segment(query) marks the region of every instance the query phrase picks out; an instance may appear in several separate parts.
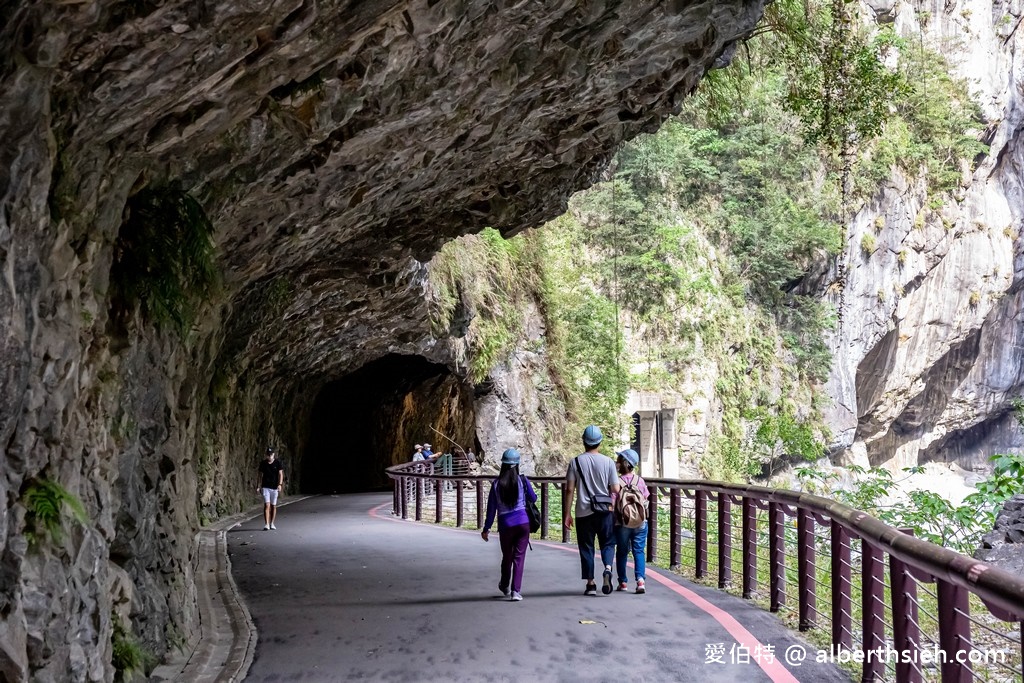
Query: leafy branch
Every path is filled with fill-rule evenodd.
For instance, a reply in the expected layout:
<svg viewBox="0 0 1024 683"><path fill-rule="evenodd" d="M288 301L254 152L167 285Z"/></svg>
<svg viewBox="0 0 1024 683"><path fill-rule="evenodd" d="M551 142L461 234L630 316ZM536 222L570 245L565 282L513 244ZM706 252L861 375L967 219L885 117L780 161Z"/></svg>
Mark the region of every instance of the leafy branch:
<svg viewBox="0 0 1024 683"><path fill-rule="evenodd" d="M31 544L36 545L44 538L48 538L59 543L63 536L65 518L64 514L65 508L70 514L72 519L83 525L88 522L88 517L81 501L56 482L43 478L32 481L25 487L22 496L22 501L27 511L26 519L29 528L28 535Z"/></svg>

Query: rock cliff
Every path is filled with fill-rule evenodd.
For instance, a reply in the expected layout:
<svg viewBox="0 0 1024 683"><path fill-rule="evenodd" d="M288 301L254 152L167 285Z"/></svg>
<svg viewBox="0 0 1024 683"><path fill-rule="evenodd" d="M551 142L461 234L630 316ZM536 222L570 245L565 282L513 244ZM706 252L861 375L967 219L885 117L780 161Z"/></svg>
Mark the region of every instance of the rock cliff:
<svg viewBox="0 0 1024 683"><path fill-rule="evenodd" d="M384 355L413 356L456 370L457 342L432 336L423 299L424 263L445 240L492 225L508 235L558 214L570 193L590 184L621 141L656 126L761 15L759 0L513 3L484 0L393 0L376 4L332 0L172 1L88 0L65 3L8 3L0 9L0 266L0 678L11 681L93 681L113 678L112 639L119 621L157 656L196 636L192 535L201 521L246 506L257 455L268 440L280 445L291 490L307 469L302 460L318 389ZM156 265L177 258L179 245L164 232L161 249L135 232L144 197L166 198L196 222L210 221L218 279L181 330L154 321L152 302L114 295L122 284L117 266L141 255ZM54 482L84 503L87 523L65 522L62 536L28 538L38 516L24 494L43 482ZM458 401L459 390L438 385L433 390ZM137 274L150 293L166 285Z"/></svg>
<svg viewBox="0 0 1024 683"><path fill-rule="evenodd" d="M844 257L848 265L840 327L834 339L834 366L826 391L835 402L826 417L836 439L832 450L839 461L899 468L932 461L956 462L965 468L985 468L987 456L997 452L1021 452L1024 436L1014 416L1013 401L1024 393L1024 370L1018 350L1024 331L1021 322L1021 233L1024 214L1024 150L1019 136L1024 116L1021 88L1021 9L1018 2L930 2L911 4L872 0L864 5L867 20L887 24L949 60L956 75L967 79L971 95L981 108L987 126L976 134L991 146L972 172L965 170L959 187L936 204L923 182L910 181L897 173L853 219ZM862 246L865 234L878 246L869 253Z"/></svg>

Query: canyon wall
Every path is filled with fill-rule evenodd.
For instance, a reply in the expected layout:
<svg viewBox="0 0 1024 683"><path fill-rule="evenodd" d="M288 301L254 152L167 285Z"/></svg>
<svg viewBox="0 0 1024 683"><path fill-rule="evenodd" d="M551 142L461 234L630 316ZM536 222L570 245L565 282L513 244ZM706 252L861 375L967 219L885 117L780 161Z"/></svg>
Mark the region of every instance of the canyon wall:
<svg viewBox="0 0 1024 683"><path fill-rule="evenodd" d="M960 184L950 195L931 196L924 181L911 181L898 172L854 218L843 257L848 267L843 296L829 292L839 307L840 322L833 341L834 363L826 391L833 402L825 417L834 434L833 455L836 461L885 466L895 469L935 461L956 463L967 469L985 470L990 454L1022 451L1024 438L1012 403L1024 394L1024 368L1019 350L1024 331L1021 322L1021 235L1024 212L1021 70L1021 7L1019 2L927 2L911 4L874 0L862 5L865 21L894 26L898 34L908 37L911 50L919 46L944 56L956 76L967 79L969 96L979 105L986 125L975 132L989 147L972 172L965 164ZM866 234L874 250L863 248ZM824 283L836 281L834 268Z"/></svg>
<svg viewBox="0 0 1024 683"><path fill-rule="evenodd" d="M444 241L491 225L509 235L561 213L570 194L592 183L621 141L656 128L714 63L727 61L732 43L752 30L762 10L760 1L510 3L487 0L390 0L374 4L332 0L181 1L87 0L73 3L9 3L0 9L0 417L0 676L7 681L96 681L113 679L112 640L121 625L157 656L188 645L196 635L192 537L201 522L249 505L252 471L266 443L278 444L293 490L319 389L385 354L417 355L457 372L458 342L432 335L424 298L424 264ZM195 302L196 315L178 327L158 322L150 269L135 273L144 298L122 297L118 264L176 262L189 247L168 236L170 229L192 230L210 221L217 283ZM49 482L84 503L84 523L66 517L61 536L43 534L40 511L25 495ZM144 240L135 227L149 210L159 240ZM173 206L191 225L175 223L154 206Z"/></svg>

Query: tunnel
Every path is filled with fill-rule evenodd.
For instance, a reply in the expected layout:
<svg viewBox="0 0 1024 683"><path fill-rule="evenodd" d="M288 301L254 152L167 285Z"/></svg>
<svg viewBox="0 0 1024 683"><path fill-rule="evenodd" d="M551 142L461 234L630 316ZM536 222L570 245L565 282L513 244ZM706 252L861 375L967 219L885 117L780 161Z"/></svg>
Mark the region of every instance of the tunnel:
<svg viewBox="0 0 1024 683"><path fill-rule="evenodd" d="M453 451L455 442L469 449L474 441L473 386L452 373L446 366L430 362L420 356L392 354L375 360L324 386L316 398L311 413L307 445L300 458L299 487L302 494L344 493L380 490L391 487L384 470L389 466L411 460L414 444L431 443L437 453Z"/></svg>

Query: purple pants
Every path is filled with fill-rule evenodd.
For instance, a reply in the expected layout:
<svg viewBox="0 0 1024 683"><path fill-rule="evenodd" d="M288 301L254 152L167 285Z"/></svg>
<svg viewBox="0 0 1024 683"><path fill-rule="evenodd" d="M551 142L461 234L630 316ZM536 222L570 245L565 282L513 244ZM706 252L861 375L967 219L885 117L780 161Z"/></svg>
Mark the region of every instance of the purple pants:
<svg viewBox="0 0 1024 683"><path fill-rule="evenodd" d="M508 588L516 592L521 592L522 580L526 553L530 535L529 524L521 524L498 530L502 554L501 571L499 587L503 589Z"/></svg>

